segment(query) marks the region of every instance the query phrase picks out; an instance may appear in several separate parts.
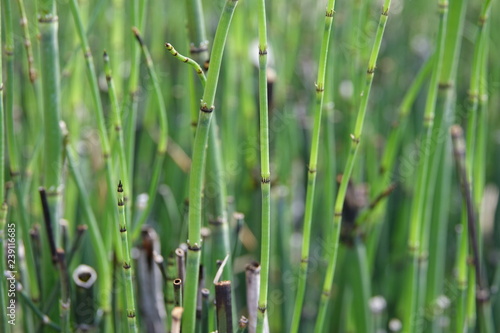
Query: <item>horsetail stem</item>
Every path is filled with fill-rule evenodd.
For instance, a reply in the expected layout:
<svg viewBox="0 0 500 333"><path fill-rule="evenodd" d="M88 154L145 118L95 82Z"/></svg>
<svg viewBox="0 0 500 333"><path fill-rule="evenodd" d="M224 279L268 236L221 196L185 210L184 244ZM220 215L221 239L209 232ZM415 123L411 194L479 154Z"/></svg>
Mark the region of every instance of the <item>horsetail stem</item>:
<svg viewBox="0 0 500 333"><path fill-rule="evenodd" d="M28 21L24 4L24 0L17 0L18 5L20 14L20 25L22 29L23 35L23 44L26 50L27 61L28 65L28 70L29 76L31 83L34 83L37 77L37 71L35 67L34 62L33 50L30 37Z"/></svg>
<svg viewBox="0 0 500 333"><path fill-rule="evenodd" d="M206 77L200 65L194 60L190 58L184 56L179 53L170 43L166 43L165 46L168 51L176 58L180 61L186 63L192 67L195 71L200 79L200 80L202 84L204 88L206 84Z"/></svg>
<svg viewBox="0 0 500 333"><path fill-rule="evenodd" d="M125 205L122 182L120 180L117 188L118 202L118 210L120 218L118 222L119 226L119 230L122 242L123 273L125 284L126 303L127 311L127 318L129 331L134 332L138 332L138 329L136 319L135 302L131 263L130 252L127 229L127 223L125 213Z"/></svg>
<svg viewBox="0 0 500 333"><path fill-rule="evenodd" d="M61 184L62 152L63 148L62 143L62 136L59 124L61 119L60 94L59 48L57 39L58 23L58 19L55 0L50 0L44 1L40 0L38 6L39 12L40 48L41 62L45 65L41 67L42 81L44 120L44 144L45 150L44 165L44 181L48 196L49 207L52 218L55 241L58 246L60 242L59 212Z"/></svg>
<svg viewBox="0 0 500 333"><path fill-rule="evenodd" d="M233 333L232 312L231 287L231 281L222 281L215 284L216 303L217 311L217 327L219 332Z"/></svg>
<svg viewBox="0 0 500 333"><path fill-rule="evenodd" d="M408 284L409 289L407 303L405 307L403 326L403 332L413 332L418 329L416 317L416 311L419 302L418 295L419 258L422 250L426 248L427 244L426 238L427 234L424 223L425 214L423 212L426 207L425 203L431 158L432 153L431 149L435 149L436 144L432 142L439 79L441 72L445 44L448 7L448 2L445 0L438 0L439 25L434 60L434 65L426 101L423 123L424 127L424 132L421 140L422 146L425 150L421 149L420 154L420 158L417 173L417 181L415 191L415 198L411 210L408 246L408 252L411 260Z"/></svg>
<svg viewBox="0 0 500 333"><path fill-rule="evenodd" d="M108 53L104 50L103 57L104 63L104 67L108 89L111 107L113 115L114 128L118 139L118 150L120 173L120 178L124 179L128 176L127 166L127 162L125 154L125 149L121 117L117 94L112 74L110 60ZM124 200L127 201L127 197L124 193Z"/></svg>
<svg viewBox="0 0 500 333"><path fill-rule="evenodd" d="M160 130L159 134L157 151L155 159L151 181L148 193L148 201L146 206L132 230L131 236L132 240L137 238L143 225L151 212L153 206L155 195L158 189L159 181L160 183L161 172L166 153L168 140L168 129L167 112L164 99L161 90L159 81L149 52L137 28L133 27L132 29L146 62L147 68L153 88L154 93L158 104L158 114Z"/></svg>
<svg viewBox="0 0 500 333"><path fill-rule="evenodd" d="M259 43L258 47L259 63L259 73L258 77L259 89L260 151L261 173L261 198L262 202L261 223L261 258L260 262L261 268L256 332L260 333L264 332L265 324L267 316L267 306L270 257L271 224L271 179L269 159L269 131L268 108L267 66L268 58L267 24L265 0L259 0L257 4L258 27Z"/></svg>
<svg viewBox="0 0 500 333"><path fill-rule="evenodd" d="M130 42L131 46L130 73L127 88L128 90L123 102L123 108L122 121L124 125L126 154L129 175L128 175L130 190L131 193L133 193L132 187L133 185L131 180L134 172L133 157L135 143L138 99L138 90L140 63L140 47L136 41L135 43L135 35ZM143 30L144 14L147 0L129 0L130 7L131 23L126 25L129 27L138 27L138 29Z"/></svg>
<svg viewBox="0 0 500 333"><path fill-rule="evenodd" d="M186 279L184 301L183 329L188 333L193 333L195 329L196 301L197 297L199 266L201 254L201 237L202 195L202 187L205 171L206 152L205 147L207 143L211 117L215 107L214 106L215 94L217 86L224 48L232 17L237 1L233 0L228 0L224 6L216 32L212 52L210 70L207 77L207 81L201 103L198 124L193 147L191 173L189 191L189 214L188 247Z"/></svg>
<svg viewBox="0 0 500 333"><path fill-rule="evenodd" d="M227 225L226 185L224 172L223 157L221 151L221 144L219 140L217 123L215 114L213 115L209 129L208 143L205 173L205 185L214 184L214 193L206 196L209 203L209 221L212 232L212 262L224 258L230 251L229 229ZM196 0L186 1L187 16L188 20L188 33L190 45L190 54L198 63L202 63L207 70L209 61L208 42L206 39L203 13L201 1ZM182 61L189 63L196 71L202 83L203 90L206 90L206 80L200 67L192 63L186 59ZM198 96L199 90L194 84L192 75L190 77L190 87L193 104L195 106ZM230 280L232 273L232 261L228 265L228 269L224 271L224 280ZM194 107L192 110L192 125L198 122L197 115ZM170 52L175 55L171 49Z"/></svg>
<svg viewBox="0 0 500 333"><path fill-rule="evenodd" d="M329 46L331 32L335 5L335 0L329 0L326 9L323 34L321 46L316 86L316 102L314 112L314 124L308 170L308 175L305 213L304 215L303 234L301 258L300 269L300 274L298 278L298 284L291 328L292 333L298 332L306 288L307 274L309 257L310 239L313 211L315 190L320 133L325 85L325 80L327 65Z"/></svg>
<svg viewBox="0 0 500 333"><path fill-rule="evenodd" d="M380 17L375 39L369 60L364 91L362 92L361 99L353 134L351 134L351 147L342 178L335 203L334 218L334 232L331 241L331 255L325 277L315 328L315 332L319 333L323 331L327 308L331 292L331 288L335 271L342 218L342 212L348 184L350 179L361 137L369 97L374 75L377 60L390 8L391 0L385 0Z"/></svg>
<svg viewBox="0 0 500 333"><path fill-rule="evenodd" d="M173 281L174 293L174 303L176 307L182 307L182 297L183 281L179 278L178 278Z"/></svg>

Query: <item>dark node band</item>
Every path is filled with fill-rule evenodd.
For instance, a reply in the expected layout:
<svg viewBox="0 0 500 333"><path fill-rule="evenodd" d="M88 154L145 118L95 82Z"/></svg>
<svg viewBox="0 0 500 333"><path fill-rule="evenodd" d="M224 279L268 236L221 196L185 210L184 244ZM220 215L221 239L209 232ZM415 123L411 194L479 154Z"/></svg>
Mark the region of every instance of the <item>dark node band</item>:
<svg viewBox="0 0 500 333"><path fill-rule="evenodd" d="M211 107L210 108L204 105L200 107L200 111L206 113L212 113L214 111L214 107L213 106Z"/></svg>
<svg viewBox="0 0 500 333"><path fill-rule="evenodd" d="M209 224L214 225L221 225L223 224L223 220L220 218L215 218L217 219L213 219L209 220Z"/></svg>
<svg viewBox="0 0 500 333"><path fill-rule="evenodd" d="M262 178L261 181L264 185L265 184L270 183L270 178Z"/></svg>
<svg viewBox="0 0 500 333"><path fill-rule="evenodd" d="M58 17L57 15L55 16L41 16L38 20L39 23L51 23L58 22Z"/></svg>
<svg viewBox="0 0 500 333"><path fill-rule="evenodd" d="M123 265L123 268L127 270L131 268L131 265L125 262Z"/></svg>
<svg viewBox="0 0 500 333"><path fill-rule="evenodd" d="M448 8L448 2L443 2L445 3L439 3L438 6L439 9L443 10Z"/></svg>
<svg viewBox="0 0 500 333"><path fill-rule="evenodd" d="M449 89L453 86L451 82L442 82L438 84L438 88L441 90L444 90Z"/></svg>
<svg viewBox="0 0 500 333"><path fill-rule="evenodd" d="M188 245L188 250L196 252L201 250L201 247L195 244L196 245Z"/></svg>
<svg viewBox="0 0 500 333"><path fill-rule="evenodd" d="M10 171L10 175L12 178L20 175L20 172L18 171Z"/></svg>
<svg viewBox="0 0 500 333"><path fill-rule="evenodd" d="M375 67L371 67L367 69L367 74L373 74L375 71Z"/></svg>
<svg viewBox="0 0 500 333"><path fill-rule="evenodd" d="M263 307L259 306L258 309L261 313L265 313L267 309L267 307Z"/></svg>
<svg viewBox="0 0 500 333"><path fill-rule="evenodd" d="M127 231L126 227L124 226L125 227L120 227L120 233L123 233Z"/></svg>
<svg viewBox="0 0 500 333"><path fill-rule="evenodd" d="M197 47L191 46L190 51L191 54L197 54L202 53L208 51L208 49L206 45L202 44L201 46Z"/></svg>
<svg viewBox="0 0 500 333"><path fill-rule="evenodd" d="M127 317L130 318L135 318L136 316L135 312L129 312L128 314L127 312Z"/></svg>
<svg viewBox="0 0 500 333"><path fill-rule="evenodd" d="M335 12L333 9L331 10L327 10L326 13L326 17L333 17Z"/></svg>

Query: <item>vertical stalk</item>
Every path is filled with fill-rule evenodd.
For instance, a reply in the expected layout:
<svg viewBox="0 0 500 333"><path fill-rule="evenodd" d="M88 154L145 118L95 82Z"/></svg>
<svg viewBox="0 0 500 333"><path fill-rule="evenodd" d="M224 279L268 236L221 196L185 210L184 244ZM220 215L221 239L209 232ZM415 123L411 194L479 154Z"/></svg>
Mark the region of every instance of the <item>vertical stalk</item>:
<svg viewBox="0 0 500 333"><path fill-rule="evenodd" d="M157 151L155 155L155 159L148 195L148 199L146 207L142 212L137 222L133 228L131 238L133 240L137 238L140 232L142 226L151 212L153 206L155 195L157 191L160 179L162 169L167 149L168 137L168 129L167 112L164 99L156 72L149 52L142 38L138 29L134 27L133 32L145 58L148 72L153 86L153 90L157 101L158 109L158 116L160 128Z"/></svg>
<svg viewBox="0 0 500 333"><path fill-rule="evenodd" d="M23 31L23 39L24 39L23 43L25 47L26 51L28 66L29 77L32 84L34 83L37 77L37 72L35 67L34 62L33 50L30 38L28 22L25 8L23 0L17 0L21 18L20 19L20 24Z"/></svg>
<svg viewBox="0 0 500 333"><path fill-rule="evenodd" d="M193 333L195 329L196 304L198 291L198 279L202 245L201 238L202 196L202 189L206 156L206 146L208 139L209 129L213 111L214 111L214 102L225 43L234 11L237 4L237 0L228 0L224 6L216 32L211 56L210 71L208 72L207 81L201 103L198 123L193 147L191 171L189 190L189 220L187 265L184 301L183 330L188 333Z"/></svg>
<svg viewBox="0 0 500 333"><path fill-rule="evenodd" d="M54 234L57 246L60 244L59 209L61 194L61 183L62 153L63 148L62 143L62 135L59 123L61 119L60 94L59 48L57 39L58 25L58 19L55 0L38 0L39 12L40 48L42 68L41 66L44 116L44 145L45 149L44 166L44 182L48 197L48 202L53 225Z"/></svg>
<svg viewBox="0 0 500 333"><path fill-rule="evenodd" d="M408 245L408 250L411 264L408 285L409 290L407 294L408 298L406 302L403 324L403 332L413 332L418 328L417 321L418 297L419 257L426 234L423 226L424 220L425 199L427 194L427 184L432 151L436 148L432 141L432 137L434 126L434 121L439 79L443 61L443 52L445 43L448 6L447 0L438 0L439 16L439 24L434 62L434 66L426 102L424 117L424 133L421 140L420 159L417 174L417 180L415 192L415 197L412 207L410 221L410 227Z"/></svg>
<svg viewBox="0 0 500 333"><path fill-rule="evenodd" d="M267 302L270 258L270 230L271 204L270 191L271 187L269 155L269 132L268 109L267 65L268 58L267 41L267 30L266 17L265 0L259 0L257 6L258 6L259 46L258 52L259 58L259 108L260 130L260 150L261 172L262 207L261 228L261 268L259 297L256 333L263 333L265 324L265 319L267 316Z"/></svg>
<svg viewBox="0 0 500 333"><path fill-rule="evenodd" d="M182 291L183 283L181 279L179 278L178 278L173 281L174 295L174 301L175 307L182 307Z"/></svg>
<svg viewBox="0 0 500 333"><path fill-rule="evenodd" d="M118 222L122 243L123 272L125 283L125 288L127 313L129 332L138 332L136 320L135 304L133 283L130 253L127 230L127 223L125 213L125 204L123 192L123 187L120 180L117 190L118 194L118 208L120 219Z"/></svg>
<svg viewBox="0 0 500 333"><path fill-rule="evenodd" d="M226 184L224 176L224 169L218 134L218 130L216 117L214 114L208 139L206 179L204 183L212 185L213 193L206 198L212 202L209 220L212 228L212 239L213 249L212 254L215 260L222 260L230 251L230 243L228 223L227 219L226 194ZM209 58L202 4L200 0L187 0L188 33L190 44L190 55L199 63L203 65L208 64ZM229 261L227 269L223 273L223 280L231 280L232 276L232 261ZM202 82L204 90L206 84L203 78L201 69L198 64L196 71ZM198 89L192 84L192 95L197 96ZM197 119L193 119L194 124Z"/></svg>
<svg viewBox="0 0 500 333"><path fill-rule="evenodd" d="M70 297L69 276L67 268L65 251L61 248L56 249L57 262L60 276L61 290L61 295L59 304L60 308L61 326L61 332L65 332L67 333L71 332L70 322L70 318L71 302Z"/></svg>
<svg viewBox="0 0 500 333"><path fill-rule="evenodd" d="M308 178L303 233L302 248L300 268L297 291L291 329L293 333L298 332L306 287L309 256L310 239L315 191L317 164L319 145L322 114L325 85L325 78L326 72L330 38L335 4L335 0L329 0L326 9L324 26L316 84L316 101L314 113L314 124L308 170Z"/></svg>
<svg viewBox="0 0 500 333"><path fill-rule="evenodd" d="M111 69L110 59L107 52L104 50L103 56L104 64L104 68L108 89L114 126L118 143L119 171L119 175L120 179L124 179L128 176L127 166L127 162L125 154L125 150L121 117L118 101L117 93L116 91Z"/></svg>
<svg viewBox="0 0 500 333"><path fill-rule="evenodd" d="M232 312L231 289L231 281L222 281L215 284L216 301L217 313L217 324L218 332L233 333Z"/></svg>
<svg viewBox="0 0 500 333"><path fill-rule="evenodd" d="M331 293L331 288L335 271L342 217L342 212L348 184L354 165L362 133L366 111L377 60L390 8L391 0L385 0L379 22L373 46L369 60L364 90L362 94L353 134L351 134L351 146L350 150L335 203L334 219L333 224L333 235L331 239L331 253L325 277L315 328L315 332L319 333L323 331L329 298Z"/></svg>
<svg viewBox="0 0 500 333"><path fill-rule="evenodd" d="M455 86L458 63L460 57L461 40L467 4L467 0L460 0L451 3L447 26L447 33L445 39L444 59L452 59L443 63L438 86L438 92L436 108L443 111L438 113L432 139L437 144L430 162L430 175L428 179L428 197L426 202L427 210L427 216L424 223L425 228L429 230L428 245L422 244L422 258L428 258L428 271L421 269L420 278L424 280L425 290L420 290L418 294L425 295L425 306L429 314L426 318L430 326L427 330L439 331L438 298L442 293L445 271L446 231L448 224L448 215L450 204L449 195L451 184L451 179L448 171L451 166L451 144L450 137L441 134L447 133L455 112L456 90ZM431 199L433 191L436 200ZM431 187L436 183L435 190ZM437 135L444 138L440 140Z"/></svg>

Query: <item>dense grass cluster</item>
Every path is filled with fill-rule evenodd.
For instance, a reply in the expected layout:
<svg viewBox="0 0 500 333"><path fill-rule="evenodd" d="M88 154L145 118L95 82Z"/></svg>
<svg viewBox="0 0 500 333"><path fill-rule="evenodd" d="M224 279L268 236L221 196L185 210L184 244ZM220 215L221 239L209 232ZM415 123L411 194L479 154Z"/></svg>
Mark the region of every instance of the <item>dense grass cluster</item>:
<svg viewBox="0 0 500 333"><path fill-rule="evenodd" d="M157 2L142 0L1 0L0 144L0 332L276 332L500 332L500 214L497 209L500 181L497 165L500 161L500 40L500 5L494 0L375 1L361 0L290 1L240 0Z"/></svg>

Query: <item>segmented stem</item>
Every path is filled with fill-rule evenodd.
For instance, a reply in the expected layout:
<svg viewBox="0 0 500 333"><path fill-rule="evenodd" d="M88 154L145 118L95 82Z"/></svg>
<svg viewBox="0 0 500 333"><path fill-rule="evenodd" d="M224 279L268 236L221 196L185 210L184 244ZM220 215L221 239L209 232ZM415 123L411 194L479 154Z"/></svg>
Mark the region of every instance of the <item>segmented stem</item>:
<svg viewBox="0 0 500 333"><path fill-rule="evenodd" d="M300 269L300 274L298 278L298 284L291 329L293 333L298 332L306 287L310 242L310 238L314 201L319 144L325 85L325 79L329 47L335 4L335 0L329 0L326 9L323 35L317 76L316 89L316 101L314 113L314 125L312 137L311 150L308 168L308 176L306 200L306 205L305 209L301 258Z"/></svg>
<svg viewBox="0 0 500 333"><path fill-rule="evenodd" d="M183 330L188 333L194 332L195 327L196 303L198 291L198 284L199 266L201 254L201 228L202 206L202 188L205 171L206 151L205 147L208 141L209 128L214 107L215 95L221 66L224 47L232 18L237 1L233 0L228 0L223 8L220 20L215 35L211 59L210 70L208 73L206 85L201 103L199 118L193 148L189 192L189 214L188 247L187 266L184 303L184 315L182 316Z"/></svg>
<svg viewBox="0 0 500 333"><path fill-rule="evenodd" d="M131 260L130 255L130 251L127 230L127 223L125 213L125 205L122 182L120 181L117 188L118 200L118 210L120 218L118 222L121 239L122 243L123 273L125 284L126 303L127 311L128 324L130 332L138 332L138 329L136 319L134 291L132 276Z"/></svg>
<svg viewBox="0 0 500 333"><path fill-rule="evenodd" d="M446 35L446 27L448 8L448 2L445 0L438 0L439 23L434 62L434 66L426 102L423 122L424 124L424 132L421 141L420 159L417 172L417 181L415 191L415 198L412 204L408 245L408 249L411 262L408 285L410 289L406 303L403 324L403 332L412 332L418 328L418 315L416 311L418 304L418 279L419 273L418 262L418 258L421 252L423 239L427 234L423 228L423 223L425 204L429 174L429 170L432 154L431 150L435 148L435 143L432 142L435 112L438 89L438 85L443 61L444 48Z"/></svg>
<svg viewBox="0 0 500 333"><path fill-rule="evenodd" d="M138 29L134 27L132 29L144 57L146 61L147 68L157 102L158 108L158 115L160 130L159 134L157 151L154 164L152 177L150 183L148 194L148 201L146 207L142 212L137 222L132 229L131 239L133 240L138 237L142 226L151 212L153 206L155 195L157 191L160 179L162 169L167 149L168 137L168 127L167 112L164 99L156 72L154 68L153 62L147 47L142 38Z"/></svg>
<svg viewBox="0 0 500 333"><path fill-rule="evenodd" d="M179 53L170 43L166 43L165 46L168 51L176 58L180 61L186 63L191 66L192 66L195 71L200 79L200 80L202 84L204 88L206 84L206 77L200 65L194 60L188 57L186 57Z"/></svg>
<svg viewBox="0 0 500 333"><path fill-rule="evenodd" d="M334 231L331 243L331 254L325 277L315 329L316 333L323 332L329 298L331 293L331 288L335 271L338 251L338 247L342 218L342 212L348 184L354 165L361 137L369 97L377 60L390 8L391 0L385 0L379 22L373 46L369 60L364 90L362 94L353 134L351 134L351 147L342 178L335 203L334 216Z"/></svg>

